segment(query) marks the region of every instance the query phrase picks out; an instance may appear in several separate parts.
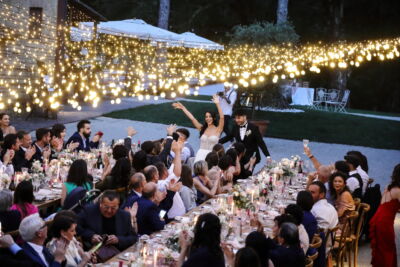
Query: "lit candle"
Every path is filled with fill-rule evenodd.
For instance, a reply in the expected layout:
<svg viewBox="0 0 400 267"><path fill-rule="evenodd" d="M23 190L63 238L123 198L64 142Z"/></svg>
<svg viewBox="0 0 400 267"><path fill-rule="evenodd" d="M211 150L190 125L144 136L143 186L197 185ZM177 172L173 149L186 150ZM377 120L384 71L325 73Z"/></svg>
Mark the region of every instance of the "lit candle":
<svg viewBox="0 0 400 267"><path fill-rule="evenodd" d="M231 212L233 215L234 211L234 202L232 199L231 208Z"/></svg>
<svg viewBox="0 0 400 267"><path fill-rule="evenodd" d="M0 221L0 236L2 236L2 225Z"/></svg>
<svg viewBox="0 0 400 267"><path fill-rule="evenodd" d="M57 165L57 174L56 179L57 181L60 177L60 162L58 162Z"/></svg>
<svg viewBox="0 0 400 267"><path fill-rule="evenodd" d="M254 198L254 190L252 190L251 195L251 201L253 204Z"/></svg>
<svg viewBox="0 0 400 267"><path fill-rule="evenodd" d="M158 266L157 265L157 262L158 252L157 249L154 253L154 267Z"/></svg>

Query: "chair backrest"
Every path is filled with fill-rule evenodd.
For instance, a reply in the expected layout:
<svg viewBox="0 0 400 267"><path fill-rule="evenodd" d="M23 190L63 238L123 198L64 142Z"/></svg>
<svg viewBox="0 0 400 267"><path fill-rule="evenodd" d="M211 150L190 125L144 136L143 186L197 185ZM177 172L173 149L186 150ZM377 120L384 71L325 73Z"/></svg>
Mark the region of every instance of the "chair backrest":
<svg viewBox="0 0 400 267"><path fill-rule="evenodd" d="M311 258L306 258L306 262L305 267L312 267L313 265L313 260L309 259Z"/></svg>
<svg viewBox="0 0 400 267"><path fill-rule="evenodd" d="M73 207L77 204L78 204L80 200L84 199L84 198L86 195L87 191L84 187L80 186L78 186L75 188L66 196L63 207L64 210L67 210Z"/></svg>
<svg viewBox="0 0 400 267"><path fill-rule="evenodd" d="M366 203L360 203L359 211L359 215L355 229L355 238L358 240L361 234L366 217L367 214L370 209L370 205Z"/></svg>
<svg viewBox="0 0 400 267"><path fill-rule="evenodd" d="M325 101L326 89L324 88L316 88L316 100L319 101Z"/></svg>
<svg viewBox="0 0 400 267"><path fill-rule="evenodd" d="M308 81L304 81L303 83L303 87L308 88L309 86L309 82Z"/></svg>
<svg viewBox="0 0 400 267"><path fill-rule="evenodd" d="M343 96L342 100L340 101L344 104L345 104L349 101L348 100L350 94L350 90L345 90Z"/></svg>
<svg viewBox="0 0 400 267"><path fill-rule="evenodd" d="M330 101L331 101L335 102L339 100L339 95L340 95L339 93L340 91L336 89L331 89L329 90L328 91L327 96L327 100Z"/></svg>
<svg viewBox="0 0 400 267"><path fill-rule="evenodd" d="M322 243L322 238L317 234L315 235L314 235L313 239L309 246L310 248L314 248L316 249L320 247Z"/></svg>
<svg viewBox="0 0 400 267"><path fill-rule="evenodd" d="M360 206L361 202L361 199L359 198L354 198L354 201L355 209L358 213L359 211Z"/></svg>

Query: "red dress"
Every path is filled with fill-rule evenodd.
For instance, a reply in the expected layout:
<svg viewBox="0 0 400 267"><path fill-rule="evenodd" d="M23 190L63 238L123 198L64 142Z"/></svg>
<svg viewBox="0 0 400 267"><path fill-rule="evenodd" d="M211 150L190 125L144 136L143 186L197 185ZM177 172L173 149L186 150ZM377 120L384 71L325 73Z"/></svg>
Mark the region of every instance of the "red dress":
<svg viewBox="0 0 400 267"><path fill-rule="evenodd" d="M400 202L396 199L392 199L391 201L381 204L373 217L370 221L370 233L372 254L372 258L371 262L372 266L381 267L397 267L396 245L395 242L394 222L397 211L400 209Z"/></svg>

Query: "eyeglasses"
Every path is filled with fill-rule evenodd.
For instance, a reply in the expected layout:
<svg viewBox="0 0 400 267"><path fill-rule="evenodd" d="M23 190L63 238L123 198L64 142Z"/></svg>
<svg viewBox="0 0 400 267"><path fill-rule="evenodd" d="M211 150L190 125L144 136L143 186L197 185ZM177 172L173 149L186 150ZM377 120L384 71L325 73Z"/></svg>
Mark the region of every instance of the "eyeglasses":
<svg viewBox="0 0 400 267"><path fill-rule="evenodd" d="M113 206L109 206L103 205L100 207L105 210L109 210L114 211L118 209L118 207Z"/></svg>

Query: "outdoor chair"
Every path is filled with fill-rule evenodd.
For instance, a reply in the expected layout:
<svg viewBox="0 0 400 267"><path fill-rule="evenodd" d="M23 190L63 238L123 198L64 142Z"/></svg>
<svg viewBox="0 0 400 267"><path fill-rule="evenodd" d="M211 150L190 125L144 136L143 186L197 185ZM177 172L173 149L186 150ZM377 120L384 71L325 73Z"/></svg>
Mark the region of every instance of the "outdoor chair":
<svg viewBox="0 0 400 267"><path fill-rule="evenodd" d="M313 105L310 107L313 109L319 110L322 109L322 105L326 100L326 89L324 88L316 88L315 93L315 100L313 101Z"/></svg>
<svg viewBox="0 0 400 267"><path fill-rule="evenodd" d="M326 95L326 105L325 107L328 111L330 105L336 105L338 102L339 104L340 90L334 89L329 89Z"/></svg>
<svg viewBox="0 0 400 267"><path fill-rule="evenodd" d="M341 100L336 102L329 102L329 105L334 106L334 111L337 112L341 112L345 113L347 112L345 108L347 104L349 98L350 92L350 90L345 90L343 94L343 96Z"/></svg>
<svg viewBox="0 0 400 267"><path fill-rule="evenodd" d="M369 205L365 203L360 203L359 206L358 211L359 215L355 225L354 230L351 236L351 242L349 248L348 246L349 251L349 265L351 266L350 261L351 263L351 257L350 255L353 254L353 266L356 267L357 265L358 252L358 248L359 240L362 234L363 227L365 223L366 216L368 212L370 209L370 205Z"/></svg>

